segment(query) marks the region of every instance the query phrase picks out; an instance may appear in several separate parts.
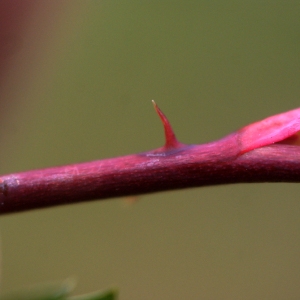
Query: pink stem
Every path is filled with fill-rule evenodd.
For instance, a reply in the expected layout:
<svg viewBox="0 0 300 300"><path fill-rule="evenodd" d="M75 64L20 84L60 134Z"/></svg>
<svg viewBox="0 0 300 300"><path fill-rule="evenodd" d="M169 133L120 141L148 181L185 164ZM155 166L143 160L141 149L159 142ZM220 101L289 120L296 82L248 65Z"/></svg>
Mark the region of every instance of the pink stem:
<svg viewBox="0 0 300 300"><path fill-rule="evenodd" d="M25 172L0 177L0 214L9 213L78 202L116 197L203 186L234 183L271 182L300 182L300 155L299 146L282 144L267 145L253 150L246 153L243 144L247 137L247 130L239 130L220 140L202 145L187 145L178 143L167 119L155 104L155 108L162 120L165 129L166 143L164 147L143 153L85 163ZM253 133L251 132L250 138L253 139Z"/></svg>

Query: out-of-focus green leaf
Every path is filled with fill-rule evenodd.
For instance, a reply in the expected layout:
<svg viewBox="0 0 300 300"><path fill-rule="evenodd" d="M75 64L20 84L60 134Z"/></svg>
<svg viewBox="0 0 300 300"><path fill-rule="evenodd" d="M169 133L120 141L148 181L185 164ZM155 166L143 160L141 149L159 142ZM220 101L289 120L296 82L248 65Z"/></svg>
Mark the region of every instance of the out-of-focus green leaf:
<svg viewBox="0 0 300 300"><path fill-rule="evenodd" d="M1 295L0 300L61 300L66 299L75 286L71 281L67 281L61 284L40 285L33 287L21 289L17 291L12 292L6 295Z"/></svg>
<svg viewBox="0 0 300 300"><path fill-rule="evenodd" d="M60 284L54 284L40 285L32 287L17 290L13 292L6 295L1 295L0 300L117 300L117 290L111 289L109 290L82 295L70 297L70 294L73 290L74 286L74 282L69 280L64 282Z"/></svg>
<svg viewBox="0 0 300 300"><path fill-rule="evenodd" d="M90 294L83 295L67 298L70 300L116 300L117 298L117 290L111 289L113 290L109 290L102 292L98 292Z"/></svg>

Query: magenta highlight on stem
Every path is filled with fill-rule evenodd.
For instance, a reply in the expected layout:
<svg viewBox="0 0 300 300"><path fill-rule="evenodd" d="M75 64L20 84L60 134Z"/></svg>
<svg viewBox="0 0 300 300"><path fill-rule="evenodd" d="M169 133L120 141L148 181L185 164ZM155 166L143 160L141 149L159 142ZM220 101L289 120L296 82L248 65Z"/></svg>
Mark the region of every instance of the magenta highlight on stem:
<svg viewBox="0 0 300 300"><path fill-rule="evenodd" d="M10 213L40 208L86 201L150 193L169 190L223 184L261 182L300 182L300 153L298 132L300 128L300 108L273 116L247 126L219 140L205 144L186 145L178 141L167 118L153 101L154 107L163 124L165 135L165 145L157 149L141 153L90 162L30 171L0 176L0 214Z"/></svg>

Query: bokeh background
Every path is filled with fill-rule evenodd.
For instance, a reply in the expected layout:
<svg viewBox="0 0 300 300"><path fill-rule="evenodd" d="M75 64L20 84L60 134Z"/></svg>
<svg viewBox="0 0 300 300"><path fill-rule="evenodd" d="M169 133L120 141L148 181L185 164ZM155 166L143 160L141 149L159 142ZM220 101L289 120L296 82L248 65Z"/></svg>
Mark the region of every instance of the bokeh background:
<svg viewBox="0 0 300 300"><path fill-rule="evenodd" d="M33 0L3 0L0 18L1 65L0 98L1 102L0 139L0 174L118 156L152 149L163 145L163 130L150 102L153 98L168 116L180 140L185 143L202 143L217 139L247 124L271 115L298 107L300 95L300 4L296 1L228 1L194 0L189 1ZM300 189L298 184L266 184L245 184L200 188L141 196L135 204L129 205L122 199L92 202L4 216L0 217L1 251L1 291L6 292L19 287L47 281L60 281L70 277L77 280L76 294L112 287L120 287L120 299L300 299Z"/></svg>

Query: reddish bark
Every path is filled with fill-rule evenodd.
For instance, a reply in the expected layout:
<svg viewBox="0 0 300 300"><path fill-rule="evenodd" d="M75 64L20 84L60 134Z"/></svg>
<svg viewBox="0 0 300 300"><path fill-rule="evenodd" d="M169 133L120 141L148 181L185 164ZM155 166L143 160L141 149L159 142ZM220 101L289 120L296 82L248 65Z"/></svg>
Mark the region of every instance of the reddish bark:
<svg viewBox="0 0 300 300"><path fill-rule="evenodd" d="M0 214L8 213L84 201L156 192L168 190L211 185L247 182L300 182L300 150L299 146L284 144L285 139L295 135L300 128L299 119L300 109L277 115L247 126L236 132L220 140L202 145L186 145L178 142L166 117L154 103L155 108L163 123L166 137L166 143L164 147L143 153L92 162L13 174L0 177ZM281 141L281 144L273 144Z"/></svg>

